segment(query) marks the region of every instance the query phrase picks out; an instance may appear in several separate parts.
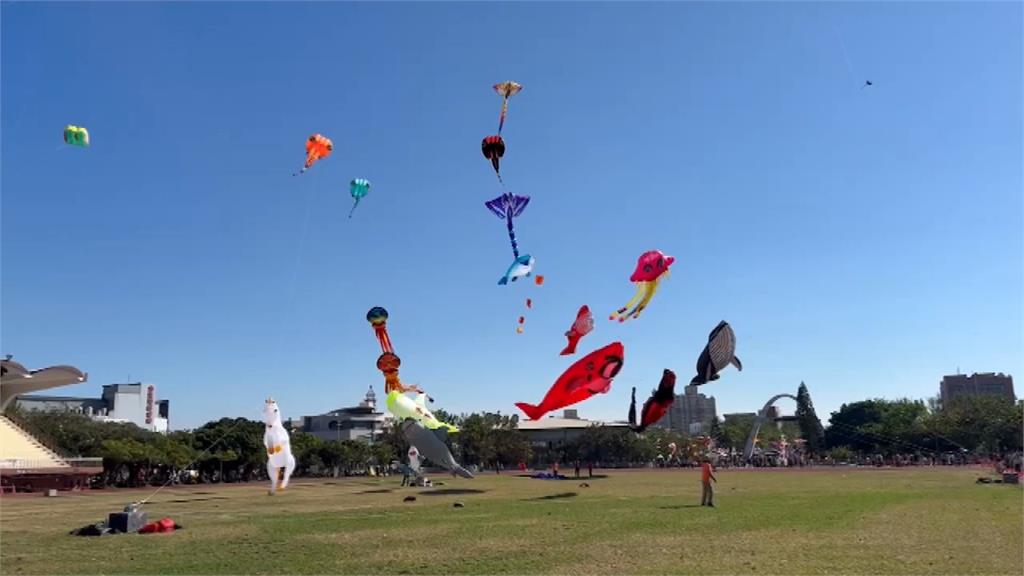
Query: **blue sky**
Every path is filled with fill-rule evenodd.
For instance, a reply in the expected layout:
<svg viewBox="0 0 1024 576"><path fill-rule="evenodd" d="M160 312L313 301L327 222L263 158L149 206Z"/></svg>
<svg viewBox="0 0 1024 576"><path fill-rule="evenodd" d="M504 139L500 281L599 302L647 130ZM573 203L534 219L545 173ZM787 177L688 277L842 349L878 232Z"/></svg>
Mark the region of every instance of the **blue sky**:
<svg viewBox="0 0 1024 576"><path fill-rule="evenodd" d="M959 370L1022 373L1022 8L1020 3L371 4L367 3L3 3L2 12L2 349L32 368L67 362L90 372L89 382L61 392L95 396L101 384L142 379L171 401L172 427L191 427L224 415L256 417L267 394L276 397L289 417L357 403L371 384L381 394L377 343L363 316L372 305L385 306L404 381L422 383L445 411L516 411L513 401L537 402L574 358L558 356L578 306L587 303L598 325L580 344L582 354L617 339L626 345L626 365L609 393L576 406L583 417L624 419L632 385L647 393L667 366L688 380L709 332L722 318L733 324L744 368L702 388L723 412L755 410L769 396L807 383L822 418L846 400L934 396L942 375ZM478 144L495 131L501 102L489 86L510 78L525 86L510 102L502 173L510 190L533 198L516 227L521 249L534 255L546 284L495 285L512 259L504 226L482 204L502 192ZM655 248L677 257L672 274L641 318L621 325L606 318L635 292L628 280L640 252ZM319 131L334 140L334 154L299 178L304 139ZM87 150L59 147L67 123L89 127L93 145ZM367 177L374 187L349 221L348 181ZM513 328L528 296L534 301L521 336Z"/></svg>

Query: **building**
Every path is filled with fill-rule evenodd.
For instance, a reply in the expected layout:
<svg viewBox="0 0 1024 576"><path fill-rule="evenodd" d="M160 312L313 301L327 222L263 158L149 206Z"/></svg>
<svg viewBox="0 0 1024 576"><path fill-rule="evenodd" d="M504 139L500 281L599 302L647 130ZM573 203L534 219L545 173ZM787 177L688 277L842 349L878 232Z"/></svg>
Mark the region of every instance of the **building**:
<svg viewBox="0 0 1024 576"><path fill-rule="evenodd" d="M610 422L581 419L576 409L566 409L561 417L551 416L537 420L520 420L517 424L518 430L523 433L534 448L549 449L554 449L581 436L586 429L592 426L601 426L616 429L629 429L628 422Z"/></svg>
<svg viewBox="0 0 1024 576"><path fill-rule="evenodd" d="M942 403L946 404L953 399L966 396L991 395L1005 397L1013 403L1016 399L1013 388L1012 376L1001 373L976 373L970 376L957 374L944 376L940 384L940 394Z"/></svg>
<svg viewBox="0 0 1024 576"><path fill-rule="evenodd" d="M717 417L715 398L698 393L698 386L689 385L684 388L684 394L676 395L674 402L664 417L654 425L690 435L708 434L712 423Z"/></svg>
<svg viewBox="0 0 1024 576"><path fill-rule="evenodd" d="M312 434L323 440L365 440L371 442L377 438L392 420L392 416L376 410L376 397L371 385L364 399L358 406L341 408L319 415L301 417L301 421L289 420L284 423L286 428Z"/></svg>
<svg viewBox="0 0 1024 576"><path fill-rule="evenodd" d="M88 487L90 477L103 472L102 458L66 458L41 442L17 423L15 414L0 414L0 485L3 491L36 491L50 489L70 489ZM87 374L72 366L62 365L32 370L14 361L10 355L0 361L0 409L5 409L20 396L28 393L87 381Z"/></svg>
<svg viewBox="0 0 1024 576"><path fill-rule="evenodd" d="M757 418L757 414L754 412L745 412L741 413L731 413L723 415L723 424L744 423L749 422L751 426Z"/></svg>
<svg viewBox="0 0 1024 576"><path fill-rule="evenodd" d="M60 396L22 395L17 397L16 405L23 410L68 411L84 414L98 421L121 422L133 423L146 430L162 433L169 432L169 400L156 400L154 385L138 383L103 385L101 398L91 398Z"/></svg>

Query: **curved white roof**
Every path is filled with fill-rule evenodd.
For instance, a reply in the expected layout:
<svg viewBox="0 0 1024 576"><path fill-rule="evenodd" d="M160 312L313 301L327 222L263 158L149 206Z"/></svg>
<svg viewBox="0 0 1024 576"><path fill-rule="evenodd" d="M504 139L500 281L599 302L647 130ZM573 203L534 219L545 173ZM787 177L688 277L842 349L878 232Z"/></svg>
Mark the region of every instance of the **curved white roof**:
<svg viewBox="0 0 1024 576"><path fill-rule="evenodd" d="M87 374L72 366L66 365L60 365L34 370L29 370L19 363L9 359L0 360L0 411L4 408L19 395L62 386L83 382L87 381Z"/></svg>

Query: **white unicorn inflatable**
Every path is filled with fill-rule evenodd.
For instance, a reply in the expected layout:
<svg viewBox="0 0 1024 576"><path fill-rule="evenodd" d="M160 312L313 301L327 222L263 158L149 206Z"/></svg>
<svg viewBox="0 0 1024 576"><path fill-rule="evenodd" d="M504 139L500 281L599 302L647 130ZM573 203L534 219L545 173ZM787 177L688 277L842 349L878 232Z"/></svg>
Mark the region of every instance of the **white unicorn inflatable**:
<svg viewBox="0 0 1024 576"><path fill-rule="evenodd" d="M268 455L267 469L271 482L270 495L275 494L279 486L282 491L286 488L296 465L294 456L291 451L289 434L282 424L278 405L272 398L268 398L263 409L263 419L266 425L266 430L264 436L264 442Z"/></svg>

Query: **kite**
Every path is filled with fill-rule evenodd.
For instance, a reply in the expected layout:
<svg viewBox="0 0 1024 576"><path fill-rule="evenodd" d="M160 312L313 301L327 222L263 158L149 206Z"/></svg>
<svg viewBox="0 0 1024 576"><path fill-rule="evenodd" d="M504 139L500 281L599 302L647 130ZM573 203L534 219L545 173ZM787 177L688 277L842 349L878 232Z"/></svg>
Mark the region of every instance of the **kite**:
<svg viewBox="0 0 1024 576"><path fill-rule="evenodd" d="M409 463L409 468L414 472L418 474L420 469L420 456L418 451L415 446L410 446L407 454Z"/></svg>
<svg viewBox="0 0 1024 576"><path fill-rule="evenodd" d="M592 331L594 327L593 317L587 305L583 305L579 310L572 326L565 334L568 340L567 346L561 351L560 355L569 355L575 353L577 345L581 338Z"/></svg>
<svg viewBox="0 0 1024 576"><path fill-rule="evenodd" d="M64 130L63 135L64 142L70 145L81 147L88 147L90 143L88 130L85 128L72 125L67 125Z"/></svg>
<svg viewBox="0 0 1024 576"><path fill-rule="evenodd" d="M473 474L458 464L445 444L433 431L428 430L414 420L405 420L402 424L402 429L409 443L417 448L421 454L434 463L443 467L465 478L474 478Z"/></svg>
<svg viewBox="0 0 1024 576"><path fill-rule="evenodd" d="M412 419L417 421L430 430L445 428L450 432L458 432L459 430L456 426L440 421L426 408L426 395L420 392L414 401L403 394L401 390L393 390L386 396L386 407L398 420Z"/></svg>
<svg viewBox="0 0 1024 576"><path fill-rule="evenodd" d="M370 187L370 183L367 179L355 178L350 183L350 191L351 195L354 200L354 204L349 215L350 219L360 200L368 194Z"/></svg>
<svg viewBox="0 0 1024 576"><path fill-rule="evenodd" d="M383 374L385 378L385 394L396 390L403 392L411 391L419 393L423 392L418 386L404 386L399 379L399 368L402 360L394 353L387 331L386 323L388 318L388 312L382 307L373 307L368 311L366 318L373 328L382 350L382 354L377 359L376 366Z"/></svg>
<svg viewBox="0 0 1024 576"><path fill-rule="evenodd" d="M399 374L399 368L401 364L400 358L395 354L391 352L385 352L379 356L376 364L377 368L381 371L385 379L385 392L389 394L394 391L423 393L422 389L415 385L407 386L400 381Z"/></svg>
<svg viewBox="0 0 1024 576"><path fill-rule="evenodd" d="M518 319L519 326L517 326L516 331L519 335L523 333L523 325L525 322L525 316L520 316ZM538 275L534 277L535 283L538 287L539 286L543 285L544 279L544 275ZM526 308L531 311L533 302L531 298L527 298L525 302ZM526 264L532 267L532 263L528 263ZM526 274L528 277L529 273Z"/></svg>
<svg viewBox="0 0 1024 576"><path fill-rule="evenodd" d="M500 196L484 203L486 207L499 218L505 220L514 256L514 260L505 275L499 280L498 285L505 285L518 279L518 278L531 275L535 259L528 255L520 256L513 226L513 218L520 216L530 202L530 196L519 196L508 192Z"/></svg>
<svg viewBox="0 0 1024 576"><path fill-rule="evenodd" d="M862 90L867 87L872 86L873 86L873 82L869 81L871 80L866 80L864 85L862 86Z"/></svg>
<svg viewBox="0 0 1024 576"><path fill-rule="evenodd" d="M500 182L503 184L500 173L500 158L502 158L505 152L505 144L500 135L485 137L482 142L481 147L484 157L490 161L495 171Z"/></svg>
<svg viewBox="0 0 1024 576"><path fill-rule="evenodd" d="M696 366L697 374L691 381L691 385L699 385L719 379L719 372L731 363L736 366L738 370L742 371L742 364L739 359L735 357L736 337L730 325L726 321L722 321L709 333L708 342L699 357Z"/></svg>
<svg viewBox="0 0 1024 576"><path fill-rule="evenodd" d="M271 482L269 494L274 495L278 488L285 490L297 463L291 451L289 432L282 425L279 409L277 404L272 398L268 398L263 409L263 419L266 425L263 441L268 453L267 471Z"/></svg>
<svg viewBox="0 0 1024 576"><path fill-rule="evenodd" d="M501 133L508 109L508 101L510 97L520 92L523 86L518 83L513 81L507 81L493 85L494 92L503 97L502 111L500 117L498 134Z"/></svg>
<svg viewBox="0 0 1024 576"><path fill-rule="evenodd" d="M631 276L630 281L637 284L637 291L633 298L623 307L609 316L610 321L618 318L619 322L623 322L627 319L638 318L640 314L647 306L657 291L660 281L669 273L669 268L674 261L674 257L664 255L661 251L653 250L644 253L639 257L637 267Z"/></svg>
<svg viewBox="0 0 1024 576"><path fill-rule="evenodd" d="M632 388L632 399L628 414L629 427L635 432L643 432L646 428L662 419L675 400L674 388L676 381L676 375L670 369L665 369L661 380L657 389L653 391L651 396L642 406L640 424L638 425L636 419L636 387Z"/></svg>
<svg viewBox="0 0 1024 576"><path fill-rule="evenodd" d="M306 160L303 168L295 175L303 173L311 167L317 161L330 155L333 150L333 145L330 139L320 134L314 134L307 140L305 145L306 153Z"/></svg>
<svg viewBox="0 0 1024 576"><path fill-rule="evenodd" d="M529 277L532 273L535 262L534 258L527 254L517 256L503 277L498 280L498 285L507 285L510 281L514 282L521 277Z"/></svg>
<svg viewBox="0 0 1024 576"><path fill-rule="evenodd" d="M525 316L519 316L518 321L519 326L517 326L516 331L519 335L523 333L523 325L525 321ZM526 305L527 309L532 309L532 299L528 298L526 300Z"/></svg>
<svg viewBox="0 0 1024 576"><path fill-rule="evenodd" d="M519 196L508 192L496 198L489 201L485 202L485 206L495 215L500 219L505 220L513 252L515 258L519 257L518 247L514 231L513 222L513 218L519 217L528 205L530 200L530 196Z"/></svg>
<svg viewBox="0 0 1024 576"><path fill-rule="evenodd" d="M389 316L387 310L382 307L373 307L367 313L366 318L373 328L376 336L381 346L383 353L393 353L392 346L387 331L386 323Z"/></svg>
<svg viewBox="0 0 1024 576"><path fill-rule="evenodd" d="M619 373L624 362L624 348L620 342L615 342L585 356L567 369L556 381L538 406L520 402L515 404L521 410L532 420L538 420L545 414L554 410L575 404L599 393L607 393L615 376Z"/></svg>

